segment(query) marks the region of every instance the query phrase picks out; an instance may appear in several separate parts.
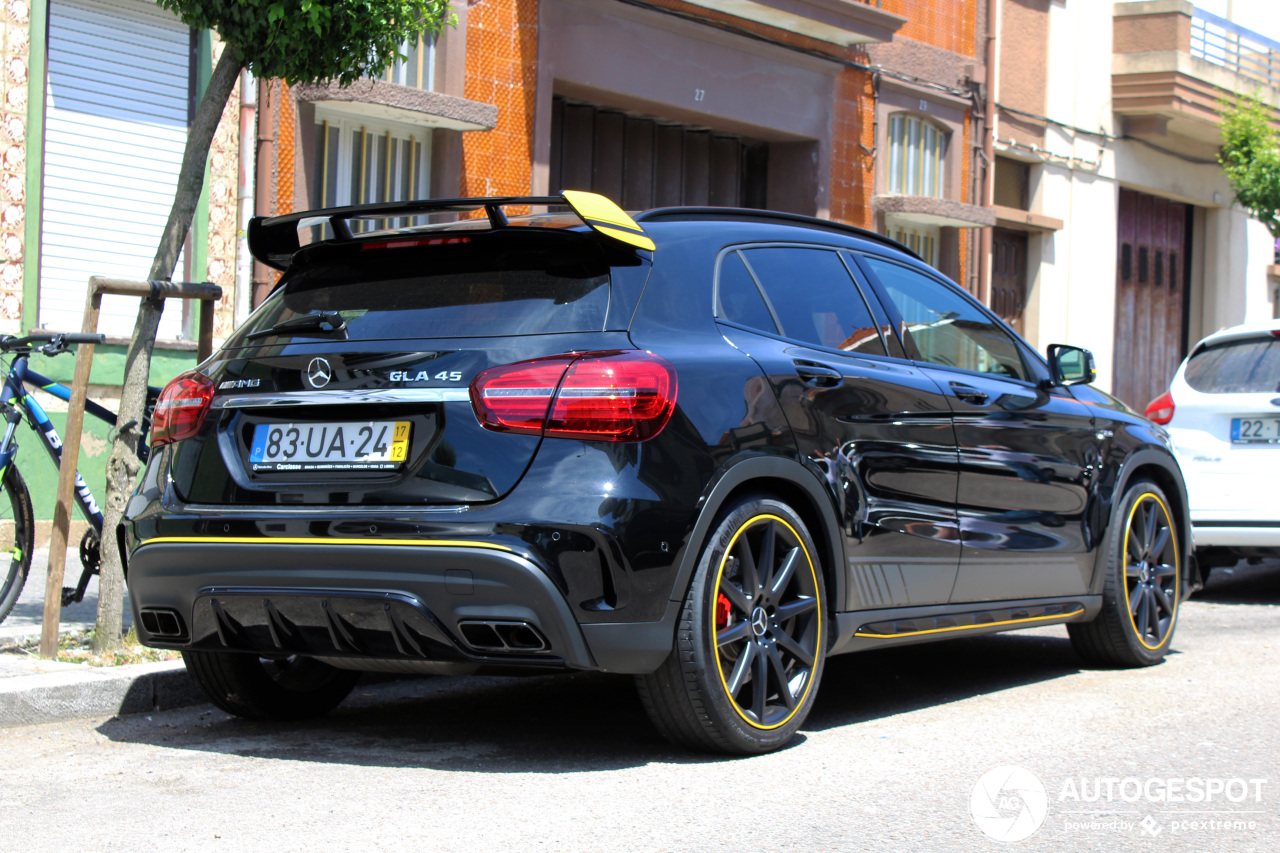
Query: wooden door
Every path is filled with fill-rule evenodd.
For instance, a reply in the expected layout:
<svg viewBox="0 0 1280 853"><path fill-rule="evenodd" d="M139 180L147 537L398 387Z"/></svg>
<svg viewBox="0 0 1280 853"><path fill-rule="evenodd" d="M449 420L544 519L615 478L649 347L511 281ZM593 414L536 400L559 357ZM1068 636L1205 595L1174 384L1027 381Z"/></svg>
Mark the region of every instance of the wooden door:
<svg viewBox="0 0 1280 853"><path fill-rule="evenodd" d="M1026 304L1027 286L1027 260L1028 236L1025 232L994 227L992 238L992 310L1015 329L1020 335L1024 334L1023 313Z"/></svg>
<svg viewBox="0 0 1280 853"><path fill-rule="evenodd" d="M767 144L738 136L569 101L556 96L553 100L549 190L582 189L604 194L631 211L671 205L707 205L733 207L764 207L767 182Z"/></svg>
<svg viewBox="0 0 1280 853"><path fill-rule="evenodd" d="M1120 189L1118 218L1118 243L1116 263L1116 311L1113 380L1113 394L1141 412L1155 396L1163 393L1186 352L1186 313L1190 206L1132 190Z"/></svg>

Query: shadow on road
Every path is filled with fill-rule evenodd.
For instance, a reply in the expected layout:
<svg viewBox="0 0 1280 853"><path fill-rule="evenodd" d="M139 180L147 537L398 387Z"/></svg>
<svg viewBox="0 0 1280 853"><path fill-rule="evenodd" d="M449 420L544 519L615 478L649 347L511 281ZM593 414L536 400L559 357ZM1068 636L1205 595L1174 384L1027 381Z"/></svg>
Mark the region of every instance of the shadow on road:
<svg viewBox="0 0 1280 853"><path fill-rule="evenodd" d="M1060 635L1028 634L1000 634L852 654L829 659L816 703L804 728L816 730L855 724L1067 676L1079 671L1082 664L1064 633Z"/></svg>
<svg viewBox="0 0 1280 853"><path fill-rule="evenodd" d="M394 767L423 767L493 773L584 772L618 769L657 762L694 764L727 760L722 756L697 755L671 746L656 733L645 715L629 677L594 674L569 674L523 678L473 677L415 679L360 686L341 707L324 718L292 723L247 722L204 706L152 714L115 717L97 729L111 740L273 759ZM1077 671L1079 664L1066 637L1008 636L974 639L840 657L829 661L817 703L804 729L818 731L953 702L968 697L1055 678ZM803 730L790 746L804 742Z"/></svg>
<svg viewBox="0 0 1280 853"><path fill-rule="evenodd" d="M1203 589L1196 594L1192 600L1227 604L1250 604L1273 605L1280 604L1280 561L1269 560L1259 565L1248 565L1244 560L1233 567L1213 569Z"/></svg>
<svg viewBox="0 0 1280 853"><path fill-rule="evenodd" d="M288 723L247 722L204 706L153 714L116 717L98 727L111 740L270 759L390 767L423 767L493 773L590 772L659 763L692 764L727 760L720 756L697 755L669 745L655 731L644 714L629 677L584 673L515 678L488 676L425 678L362 684L338 710L317 720ZM829 659L817 702L803 730L813 732L852 725L1068 676L1082 667L1067 638L1061 631L1006 634L868 652ZM1193 601L1224 605L1280 605L1280 561L1254 566L1243 564L1215 571ZM791 746L804 742L803 731Z"/></svg>

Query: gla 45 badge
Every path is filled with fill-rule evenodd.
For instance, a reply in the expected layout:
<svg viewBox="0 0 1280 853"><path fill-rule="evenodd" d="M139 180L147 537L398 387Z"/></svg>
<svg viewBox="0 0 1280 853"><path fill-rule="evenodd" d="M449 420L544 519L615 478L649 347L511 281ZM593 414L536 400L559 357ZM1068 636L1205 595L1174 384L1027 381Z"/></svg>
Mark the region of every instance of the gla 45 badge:
<svg viewBox="0 0 1280 853"><path fill-rule="evenodd" d="M389 371L388 380L394 382L435 381L461 382L462 378L461 371L440 371L433 375L428 371L422 370L417 372L409 371Z"/></svg>

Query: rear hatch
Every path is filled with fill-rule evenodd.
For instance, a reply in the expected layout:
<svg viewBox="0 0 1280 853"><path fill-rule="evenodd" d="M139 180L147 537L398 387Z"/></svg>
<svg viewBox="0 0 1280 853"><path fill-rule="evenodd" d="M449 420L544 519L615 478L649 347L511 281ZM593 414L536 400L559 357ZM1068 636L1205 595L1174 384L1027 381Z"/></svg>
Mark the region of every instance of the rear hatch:
<svg viewBox="0 0 1280 853"><path fill-rule="evenodd" d="M1280 339L1265 330L1206 342L1193 352L1171 391L1175 412L1168 428L1178 450L1192 506L1198 520L1259 521L1279 519L1280 511L1274 500L1274 485L1280 472Z"/></svg>
<svg viewBox="0 0 1280 853"><path fill-rule="evenodd" d="M211 409L199 433L169 446L172 483L183 501L200 504L385 505L473 504L502 498L517 483L543 441L538 435L495 432L481 426L471 406L469 386L478 373L492 367L559 354L632 349L625 330L649 268L648 257L587 229L508 227L477 230L460 225L453 228L361 236L299 249L277 287L203 370L214 385Z"/></svg>

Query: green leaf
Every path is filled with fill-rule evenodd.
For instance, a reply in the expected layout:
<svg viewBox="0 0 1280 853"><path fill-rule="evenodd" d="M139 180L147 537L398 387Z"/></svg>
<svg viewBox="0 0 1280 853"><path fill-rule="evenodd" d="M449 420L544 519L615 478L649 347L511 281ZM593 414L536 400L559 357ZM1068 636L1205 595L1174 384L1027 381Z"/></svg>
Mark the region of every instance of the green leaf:
<svg viewBox="0 0 1280 853"><path fill-rule="evenodd" d="M1237 201L1269 229L1274 237L1280 238L1280 140L1272 123L1273 109L1255 92L1237 98L1234 102L1225 98L1218 104L1222 114L1221 135L1223 143L1218 158Z"/></svg>
<svg viewBox="0 0 1280 853"><path fill-rule="evenodd" d="M240 60L258 76L283 78L292 85L329 80L350 84L364 76L379 75L397 59L402 42L416 40L420 32L433 39L443 27L457 24L446 0L156 0L164 8L176 13L189 27L214 30Z"/></svg>

